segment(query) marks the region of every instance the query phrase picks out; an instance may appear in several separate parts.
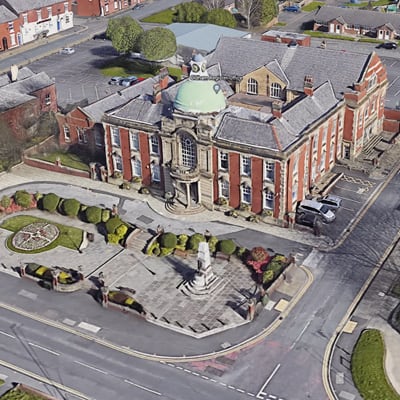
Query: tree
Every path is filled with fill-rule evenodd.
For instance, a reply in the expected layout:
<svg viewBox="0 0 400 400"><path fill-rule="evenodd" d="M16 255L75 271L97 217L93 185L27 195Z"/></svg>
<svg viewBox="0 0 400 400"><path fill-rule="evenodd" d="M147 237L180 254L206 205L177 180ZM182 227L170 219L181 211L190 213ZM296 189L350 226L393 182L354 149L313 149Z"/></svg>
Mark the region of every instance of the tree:
<svg viewBox="0 0 400 400"><path fill-rule="evenodd" d="M140 50L142 54L147 60L154 61L165 59L170 57L174 55L177 49L176 38L173 32L166 28L157 27L147 31L144 31L140 37L138 45Z"/></svg>
<svg viewBox="0 0 400 400"><path fill-rule="evenodd" d="M263 24L267 24L268 23L274 18L278 15L279 11L276 0L262 0L261 7L261 11L260 20Z"/></svg>
<svg viewBox="0 0 400 400"><path fill-rule="evenodd" d="M206 13L207 9L202 5L196 2L189 2L185 3L181 3L175 7L176 10L174 20L176 22L188 22L197 23L201 21L202 16Z"/></svg>
<svg viewBox="0 0 400 400"><path fill-rule="evenodd" d="M224 6L224 1L222 0L203 0L202 3L206 8L207 10L211 10L221 8L225 7Z"/></svg>
<svg viewBox="0 0 400 400"><path fill-rule="evenodd" d="M261 0L238 0L238 7L241 12L246 19L247 25L247 29L250 30L252 26L257 25L259 21L261 4Z"/></svg>
<svg viewBox="0 0 400 400"><path fill-rule="evenodd" d="M234 16L227 10L223 9L214 9L209 11L205 14L204 15L202 20L206 23L208 23L232 28L236 27L236 20Z"/></svg>
<svg viewBox="0 0 400 400"><path fill-rule="evenodd" d="M139 23L130 16L123 16L125 17L116 18L109 20L106 35L111 39L113 47L120 53L127 53L136 49L138 40L143 30Z"/></svg>

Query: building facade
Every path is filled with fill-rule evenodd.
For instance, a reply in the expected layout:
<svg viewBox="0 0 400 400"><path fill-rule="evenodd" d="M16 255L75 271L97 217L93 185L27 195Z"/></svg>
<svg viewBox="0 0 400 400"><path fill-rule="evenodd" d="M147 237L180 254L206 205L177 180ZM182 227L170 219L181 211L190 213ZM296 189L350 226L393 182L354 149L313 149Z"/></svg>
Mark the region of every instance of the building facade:
<svg viewBox="0 0 400 400"><path fill-rule="evenodd" d="M74 13L78 16L105 16L124 10L129 9L143 1L137 0L78 0L73 2L73 7Z"/></svg>

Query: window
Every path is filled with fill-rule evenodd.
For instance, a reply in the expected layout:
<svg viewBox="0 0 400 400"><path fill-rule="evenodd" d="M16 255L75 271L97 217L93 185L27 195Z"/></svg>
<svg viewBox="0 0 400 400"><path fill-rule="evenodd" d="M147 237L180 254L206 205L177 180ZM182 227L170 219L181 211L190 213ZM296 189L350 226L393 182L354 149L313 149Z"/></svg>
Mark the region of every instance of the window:
<svg viewBox="0 0 400 400"><path fill-rule="evenodd" d="M109 5L107 4L105 4L104 8L105 6L105 12L108 13L109 9Z"/></svg>
<svg viewBox="0 0 400 400"><path fill-rule="evenodd" d="M95 131L95 142L96 146L102 147L103 145L104 147L104 141L102 133L98 131Z"/></svg>
<svg viewBox="0 0 400 400"><path fill-rule="evenodd" d="M324 127L322 141L322 146L326 145L327 137L327 129L328 128Z"/></svg>
<svg viewBox="0 0 400 400"><path fill-rule="evenodd" d="M150 149L152 154L159 154L159 144L158 137L154 135L150 137Z"/></svg>
<svg viewBox="0 0 400 400"><path fill-rule="evenodd" d="M115 171L119 171L122 172L123 170L122 157L120 155L116 154L117 155L113 155L113 159L114 169Z"/></svg>
<svg viewBox="0 0 400 400"><path fill-rule="evenodd" d="M292 189L292 202L298 201L297 200L297 180L295 180L294 182L293 180Z"/></svg>
<svg viewBox="0 0 400 400"><path fill-rule="evenodd" d="M23 24L27 24L28 20L28 15L27 14L23 14Z"/></svg>
<svg viewBox="0 0 400 400"><path fill-rule="evenodd" d="M319 169L321 173L325 171L326 155L326 151L323 151L321 154L320 164Z"/></svg>
<svg viewBox="0 0 400 400"><path fill-rule="evenodd" d="M36 9L37 15L37 19L39 22L42 18L41 13L41 9L37 10Z"/></svg>
<svg viewBox="0 0 400 400"><path fill-rule="evenodd" d="M63 129L64 133L64 138L65 142L69 142L71 141L70 130L68 126L64 125Z"/></svg>
<svg viewBox="0 0 400 400"><path fill-rule="evenodd" d="M67 25L70 21L70 19L69 15L65 15L65 21Z"/></svg>
<svg viewBox="0 0 400 400"><path fill-rule="evenodd" d="M111 127L111 141L113 146L120 147L120 135L119 128L117 127Z"/></svg>
<svg viewBox="0 0 400 400"><path fill-rule="evenodd" d="M274 180L274 162L270 161L264 161L264 179L269 180Z"/></svg>
<svg viewBox="0 0 400 400"><path fill-rule="evenodd" d="M298 172L298 165L299 157L297 153L294 157L293 164L293 175L296 176L297 176Z"/></svg>
<svg viewBox="0 0 400 400"><path fill-rule="evenodd" d="M224 180L220 181L220 197L229 198L229 182L227 180L223 179Z"/></svg>
<svg viewBox="0 0 400 400"><path fill-rule="evenodd" d="M333 141L330 146L330 162L331 164L334 160L335 150L335 145Z"/></svg>
<svg viewBox="0 0 400 400"><path fill-rule="evenodd" d="M136 132L130 131L129 134L130 142L130 146L131 150L139 150L139 137L138 132Z"/></svg>
<svg viewBox="0 0 400 400"><path fill-rule="evenodd" d="M132 161L132 175L137 177L141 177L142 175L142 165L141 160L135 159L133 160Z"/></svg>
<svg viewBox="0 0 400 400"><path fill-rule="evenodd" d="M14 31L14 26L13 22L8 22L8 29L10 33L13 33Z"/></svg>
<svg viewBox="0 0 400 400"><path fill-rule="evenodd" d="M247 204L251 204L251 187L249 186L245 186L243 187L242 188L242 202Z"/></svg>
<svg viewBox="0 0 400 400"><path fill-rule="evenodd" d="M118 7L118 1L114 1L114 9L117 9Z"/></svg>
<svg viewBox="0 0 400 400"><path fill-rule="evenodd" d="M359 112L359 116L358 127L361 127L363 122L363 114L361 110Z"/></svg>
<svg viewBox="0 0 400 400"><path fill-rule="evenodd" d="M377 77L375 73L371 76L371 77L368 82L368 91L375 87L377 82Z"/></svg>
<svg viewBox="0 0 400 400"><path fill-rule="evenodd" d="M241 173L242 175L251 176L251 161L250 157L246 156L242 156L241 159Z"/></svg>
<svg viewBox="0 0 400 400"><path fill-rule="evenodd" d="M281 85L278 83L275 82L271 84L270 89L270 96L274 98L280 98L281 94L281 89L282 91Z"/></svg>
<svg viewBox="0 0 400 400"><path fill-rule="evenodd" d="M316 153L318 148L318 137L316 134L313 138L313 153Z"/></svg>
<svg viewBox="0 0 400 400"><path fill-rule="evenodd" d="M247 83L247 94L258 94L258 83L255 79L251 78L250 78Z"/></svg>
<svg viewBox="0 0 400 400"><path fill-rule="evenodd" d="M47 9L48 14L48 18L51 18L52 16L52 9L53 8L49 7Z"/></svg>
<svg viewBox="0 0 400 400"><path fill-rule="evenodd" d="M272 191L268 190L264 192L264 208L269 209L273 209L274 207L274 194Z"/></svg>
<svg viewBox="0 0 400 400"><path fill-rule="evenodd" d="M153 182L157 183L160 182L160 166L156 164L151 164L151 176L152 182Z"/></svg>
<svg viewBox="0 0 400 400"><path fill-rule="evenodd" d="M68 2L64 2L64 12L67 13L68 11Z"/></svg>
<svg viewBox="0 0 400 400"><path fill-rule="evenodd" d="M51 96L48 92L45 96L45 105L50 105L51 103Z"/></svg>
<svg viewBox="0 0 400 400"><path fill-rule="evenodd" d="M228 153L222 152L223 151L219 152L219 168L224 170L228 170L229 164L229 158Z"/></svg>
<svg viewBox="0 0 400 400"><path fill-rule="evenodd" d="M367 120L368 118L368 107L366 107L364 114L364 120Z"/></svg>
<svg viewBox="0 0 400 400"><path fill-rule="evenodd" d="M196 167L197 162L196 151L196 146L192 138L188 135L182 135L181 138L182 163L182 164L187 167L192 168Z"/></svg>
<svg viewBox="0 0 400 400"><path fill-rule="evenodd" d="M78 143L83 144L87 144L88 140L87 139L87 135L85 130L81 128L77 128L78 142Z"/></svg>

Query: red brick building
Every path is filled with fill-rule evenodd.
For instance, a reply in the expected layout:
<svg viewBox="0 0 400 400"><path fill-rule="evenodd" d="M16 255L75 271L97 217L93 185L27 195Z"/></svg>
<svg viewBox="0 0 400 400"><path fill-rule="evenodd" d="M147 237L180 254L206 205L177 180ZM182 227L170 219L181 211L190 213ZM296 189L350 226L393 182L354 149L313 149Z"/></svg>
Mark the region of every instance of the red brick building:
<svg viewBox="0 0 400 400"><path fill-rule="evenodd" d="M106 16L115 13L119 11L128 9L132 8L136 4L140 3L143 1L135 0L78 0L73 2L73 7L74 13L78 16Z"/></svg>

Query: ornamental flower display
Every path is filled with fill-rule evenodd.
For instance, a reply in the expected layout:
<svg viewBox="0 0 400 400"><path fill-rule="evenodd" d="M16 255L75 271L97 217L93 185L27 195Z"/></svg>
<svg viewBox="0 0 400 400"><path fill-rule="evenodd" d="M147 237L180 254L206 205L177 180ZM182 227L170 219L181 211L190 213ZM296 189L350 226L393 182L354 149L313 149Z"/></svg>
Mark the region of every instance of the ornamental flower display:
<svg viewBox="0 0 400 400"><path fill-rule="evenodd" d="M43 222L36 222L28 225L19 230L14 236L12 240L12 245L16 248L20 250L30 251L43 248L47 246L55 240L56 240L59 235L59 229L54 225L49 223Z"/></svg>

